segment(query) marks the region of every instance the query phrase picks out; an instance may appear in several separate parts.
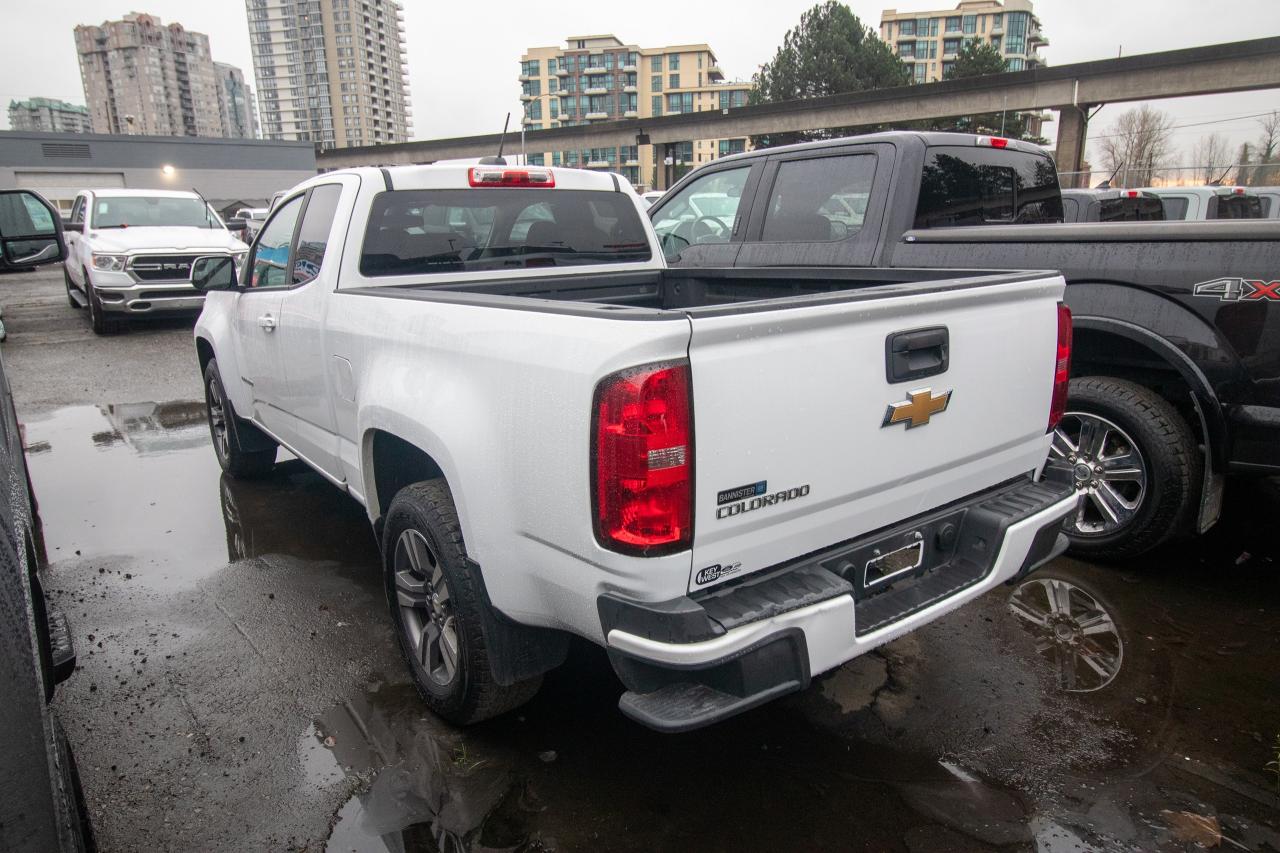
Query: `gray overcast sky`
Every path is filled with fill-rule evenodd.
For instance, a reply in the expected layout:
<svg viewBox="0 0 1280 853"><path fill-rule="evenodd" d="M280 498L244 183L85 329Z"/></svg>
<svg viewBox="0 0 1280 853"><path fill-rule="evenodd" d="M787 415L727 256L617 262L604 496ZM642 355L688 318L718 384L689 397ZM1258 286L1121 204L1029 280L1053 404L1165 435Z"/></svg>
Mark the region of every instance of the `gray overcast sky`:
<svg viewBox="0 0 1280 853"><path fill-rule="evenodd" d="M405 0L407 45L416 138L431 138L497 132L508 109L518 116L518 59L525 47L559 44L570 34L612 32L630 44L653 45L708 42L728 76L745 80L774 53L784 34L815 0L773 0L767 3L630 4L644 14L622 14L610 3L562 0L549 5L505 0L478 5L441 0ZM251 76L252 66L244 7L234 0L195 2L188 0L54 0L45 3L4 0L6 25L0 40L0 100L40 95L84 103L71 28L78 23L99 23L136 9L208 34L215 59L241 66ZM1041 51L1053 65L1125 55L1280 34L1280 0L1037 0L1035 7L1051 45ZM1176 129L1177 148L1188 151L1200 136L1216 131L1226 134L1234 147L1257 134L1255 120L1238 117L1280 108L1280 89L1261 92L1157 102L1182 125L1211 121L1216 124ZM866 25L877 26L883 3L854 0L849 4ZM1091 134L1104 133L1122 106L1106 106L1090 126ZM924 10L953 4L926 0L896 0L900 10ZM1057 128L1050 124L1045 132L1052 140ZM0 123L7 128L7 113L0 112Z"/></svg>

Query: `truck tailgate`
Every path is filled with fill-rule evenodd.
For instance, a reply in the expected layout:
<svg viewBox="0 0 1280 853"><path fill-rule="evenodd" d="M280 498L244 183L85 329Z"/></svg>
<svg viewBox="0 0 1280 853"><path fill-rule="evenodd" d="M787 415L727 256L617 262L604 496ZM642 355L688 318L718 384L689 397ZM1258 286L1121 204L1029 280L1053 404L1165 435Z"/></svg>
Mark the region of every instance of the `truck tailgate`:
<svg viewBox="0 0 1280 853"><path fill-rule="evenodd" d="M1046 275L960 287L887 287L837 303L785 306L716 314L691 312L690 358L695 415L695 529L690 590L703 589L876 530L1041 468L1049 448L1047 428L1056 358L1057 308L1065 287L1060 276ZM888 339L933 342L934 333L903 339L898 334L945 327L949 352L944 373L890 383L886 368ZM890 404L912 402L890 423Z"/></svg>

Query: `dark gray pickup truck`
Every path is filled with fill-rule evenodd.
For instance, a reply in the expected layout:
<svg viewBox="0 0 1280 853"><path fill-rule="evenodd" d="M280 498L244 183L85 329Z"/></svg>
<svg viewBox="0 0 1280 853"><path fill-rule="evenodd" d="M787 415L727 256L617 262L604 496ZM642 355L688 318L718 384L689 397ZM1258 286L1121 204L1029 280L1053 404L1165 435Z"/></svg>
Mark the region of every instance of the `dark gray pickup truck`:
<svg viewBox="0 0 1280 853"><path fill-rule="evenodd" d="M722 159L690 173L649 210L671 265L708 267L835 266L1061 270L1068 284L1065 298L1074 315L1073 377L1067 415L1057 432L1050 462L1068 472L1088 498L1067 528L1076 553L1116 559L1147 551L1180 532L1204 531L1218 520L1226 473L1280 474L1280 221L1245 221L1065 224L1054 160L1038 146L999 138L943 133L891 132L752 152Z"/></svg>

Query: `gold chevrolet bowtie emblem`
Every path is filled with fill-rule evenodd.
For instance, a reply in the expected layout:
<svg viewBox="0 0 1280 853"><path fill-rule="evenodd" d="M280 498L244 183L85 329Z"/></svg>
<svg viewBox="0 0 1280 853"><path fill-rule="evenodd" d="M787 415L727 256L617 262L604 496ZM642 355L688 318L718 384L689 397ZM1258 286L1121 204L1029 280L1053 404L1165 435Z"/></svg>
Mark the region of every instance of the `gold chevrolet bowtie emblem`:
<svg viewBox="0 0 1280 853"><path fill-rule="evenodd" d="M905 422L908 429L928 424L932 415L946 411L952 391L949 390L938 396L934 396L930 387L909 391L909 401L892 403L888 407L881 427L885 427Z"/></svg>

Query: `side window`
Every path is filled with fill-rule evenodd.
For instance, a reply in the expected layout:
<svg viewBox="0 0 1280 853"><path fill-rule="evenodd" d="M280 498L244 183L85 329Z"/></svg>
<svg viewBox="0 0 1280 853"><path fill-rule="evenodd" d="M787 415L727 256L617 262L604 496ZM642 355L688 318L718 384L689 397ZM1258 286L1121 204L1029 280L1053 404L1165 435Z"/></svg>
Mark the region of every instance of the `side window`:
<svg viewBox="0 0 1280 853"><path fill-rule="evenodd" d="M744 188L750 172L750 166L713 172L695 180L685 187L656 213L654 226L666 256L670 259L692 244L727 243L731 239L737 218Z"/></svg>
<svg viewBox="0 0 1280 853"><path fill-rule="evenodd" d="M74 202L70 222L83 222L85 211L85 196L77 196Z"/></svg>
<svg viewBox="0 0 1280 853"><path fill-rule="evenodd" d="M299 231L297 246L293 262L292 284L297 285L308 283L318 275L323 261L328 239L342 189L341 185L321 185L312 190Z"/></svg>
<svg viewBox="0 0 1280 853"><path fill-rule="evenodd" d="M1164 196L1160 198L1164 208L1165 219L1170 220L1183 220L1186 216L1189 203L1189 197L1185 196Z"/></svg>
<svg viewBox="0 0 1280 853"><path fill-rule="evenodd" d="M1074 198L1063 197L1064 222L1074 222L1081 221L1079 214L1079 202Z"/></svg>
<svg viewBox="0 0 1280 853"><path fill-rule="evenodd" d="M289 286L288 268L289 255L293 236L301 207L303 196L299 196L281 205L262 230L254 247L247 287L254 288Z"/></svg>
<svg viewBox="0 0 1280 853"><path fill-rule="evenodd" d="M780 164L766 210L761 242L827 242L845 239L861 230L876 168L876 157L870 153L787 161Z"/></svg>

